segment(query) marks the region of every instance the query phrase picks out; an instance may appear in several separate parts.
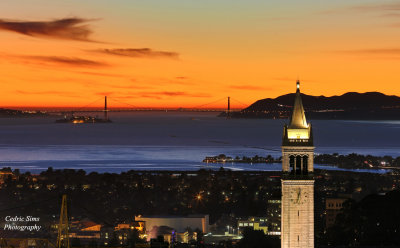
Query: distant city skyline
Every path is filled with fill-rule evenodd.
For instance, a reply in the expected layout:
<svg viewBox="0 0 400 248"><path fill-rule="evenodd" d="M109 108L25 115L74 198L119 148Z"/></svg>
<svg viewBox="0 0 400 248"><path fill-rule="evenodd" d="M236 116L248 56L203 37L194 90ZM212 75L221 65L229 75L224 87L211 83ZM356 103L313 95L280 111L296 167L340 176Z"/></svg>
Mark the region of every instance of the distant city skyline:
<svg viewBox="0 0 400 248"><path fill-rule="evenodd" d="M71 107L80 107L106 95L121 102L109 103L113 107L128 107L125 103L141 107L191 108L229 96L248 105L259 99L287 94L297 79L302 80L302 92L306 94L332 96L351 91L361 92L376 91L391 95L400 95L398 66L400 57L400 32L400 1L354 0L349 1L319 2L314 0L285 2L252 0L248 1L194 1L162 0L136 1L115 0L111 3L105 0L89 1L5 0L0 3L0 61L1 80L0 106ZM227 104L222 101L208 107L222 108Z"/></svg>

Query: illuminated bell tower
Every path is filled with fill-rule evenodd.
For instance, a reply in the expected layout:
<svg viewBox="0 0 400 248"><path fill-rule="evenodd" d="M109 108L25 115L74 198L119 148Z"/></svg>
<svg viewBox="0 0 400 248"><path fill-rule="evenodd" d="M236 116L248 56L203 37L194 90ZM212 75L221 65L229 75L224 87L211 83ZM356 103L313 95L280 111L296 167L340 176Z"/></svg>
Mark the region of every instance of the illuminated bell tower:
<svg viewBox="0 0 400 248"><path fill-rule="evenodd" d="M297 80L297 87L292 115L291 116L289 125L284 125L282 147L282 169L283 173L281 182L282 184L281 229L281 248L314 248L314 189L313 166L313 158L314 154L313 137L311 125L306 122L305 115L300 93L300 82Z"/></svg>

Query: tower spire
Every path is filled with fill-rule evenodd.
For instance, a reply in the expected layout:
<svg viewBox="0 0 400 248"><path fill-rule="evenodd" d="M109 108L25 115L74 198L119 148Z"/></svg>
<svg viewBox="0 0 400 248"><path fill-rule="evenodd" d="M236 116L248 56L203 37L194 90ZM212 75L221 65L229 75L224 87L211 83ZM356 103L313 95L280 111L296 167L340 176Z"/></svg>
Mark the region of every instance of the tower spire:
<svg viewBox="0 0 400 248"><path fill-rule="evenodd" d="M294 103L293 112L290 120L289 127L289 128L294 129L299 129L308 128L308 124L307 123L303 106L301 97L300 88L300 82L301 81L297 80L296 85L297 89L296 90L295 100Z"/></svg>

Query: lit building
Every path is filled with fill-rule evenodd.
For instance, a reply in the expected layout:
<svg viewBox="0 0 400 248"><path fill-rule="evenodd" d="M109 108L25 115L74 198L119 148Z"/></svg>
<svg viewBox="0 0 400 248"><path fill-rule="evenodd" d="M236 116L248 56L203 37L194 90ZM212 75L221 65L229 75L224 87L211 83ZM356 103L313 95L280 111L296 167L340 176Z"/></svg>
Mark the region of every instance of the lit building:
<svg viewBox="0 0 400 248"><path fill-rule="evenodd" d="M281 199L269 199L267 206L266 216L262 217L250 217L246 219L242 219L238 220L238 225L237 223L238 230L238 234L242 234L242 233L245 228L250 228L254 230L261 230L267 235L281 235Z"/></svg>
<svg viewBox="0 0 400 248"><path fill-rule="evenodd" d="M81 221L72 221L70 226L69 235L70 239L79 239L81 243L86 244L90 242L92 240L97 240L101 238L100 232L102 225L96 223L89 220L85 220Z"/></svg>
<svg viewBox="0 0 400 248"><path fill-rule="evenodd" d="M16 177L12 171L7 171L3 169L4 170L0 171L0 185L4 183L7 178L10 177L13 179L17 178Z"/></svg>
<svg viewBox="0 0 400 248"><path fill-rule="evenodd" d="M272 199L268 200L267 208L267 212L266 216L267 216L266 220L267 220L268 231L267 235L281 235L281 199Z"/></svg>
<svg viewBox="0 0 400 248"><path fill-rule="evenodd" d="M144 226L146 231L148 241L151 239L157 238L158 234L157 234L160 230L170 228L172 236L167 238L165 235L165 240L171 241L175 238L180 238L176 241L184 242L191 238L185 238L189 234L185 234L189 228L193 231L200 230L203 234L208 233L209 227L209 215L190 215L188 216L135 216L135 221L144 222Z"/></svg>
<svg viewBox="0 0 400 248"><path fill-rule="evenodd" d="M251 217L246 220L239 220L238 223L238 234L242 234L243 230L247 228L250 228L254 230L261 230L266 234L268 234L267 218L265 217Z"/></svg>
<svg viewBox="0 0 400 248"><path fill-rule="evenodd" d="M344 198L328 198L327 197L325 206L326 208L326 218L325 220L326 228L328 228L330 227L335 223L336 217L341 211L343 207L343 203L348 199Z"/></svg>
<svg viewBox="0 0 400 248"><path fill-rule="evenodd" d="M146 238L146 235L144 233L144 222L139 221L135 221L135 222L124 223L120 223L115 226L102 226L100 232L100 240L101 244L106 246L113 242L118 244L121 245L127 245L130 238L134 230L138 231L139 236L140 240Z"/></svg>
<svg viewBox="0 0 400 248"><path fill-rule="evenodd" d="M282 167L283 173L281 182L282 186L281 221L281 248L314 248L314 189L313 166L314 151L312 130L311 125L307 123L300 93L300 83L298 80L293 110L289 125L284 126L282 146Z"/></svg>

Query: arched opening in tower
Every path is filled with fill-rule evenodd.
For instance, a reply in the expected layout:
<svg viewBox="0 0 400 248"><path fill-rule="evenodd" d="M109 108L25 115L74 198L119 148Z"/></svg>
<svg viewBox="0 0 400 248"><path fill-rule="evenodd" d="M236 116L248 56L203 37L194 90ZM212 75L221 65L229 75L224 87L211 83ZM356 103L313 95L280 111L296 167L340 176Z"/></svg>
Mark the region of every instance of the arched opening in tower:
<svg viewBox="0 0 400 248"><path fill-rule="evenodd" d="M289 163L290 169L289 167L290 174L294 175L295 173L295 156L293 155L292 154L289 158Z"/></svg>
<svg viewBox="0 0 400 248"><path fill-rule="evenodd" d="M296 171L295 173L296 175L300 175L302 171L301 172L302 158L300 155L297 155L296 158L296 164L295 162L296 166Z"/></svg>
<svg viewBox="0 0 400 248"><path fill-rule="evenodd" d="M308 174L308 156L304 156L303 159L303 174L306 175Z"/></svg>

